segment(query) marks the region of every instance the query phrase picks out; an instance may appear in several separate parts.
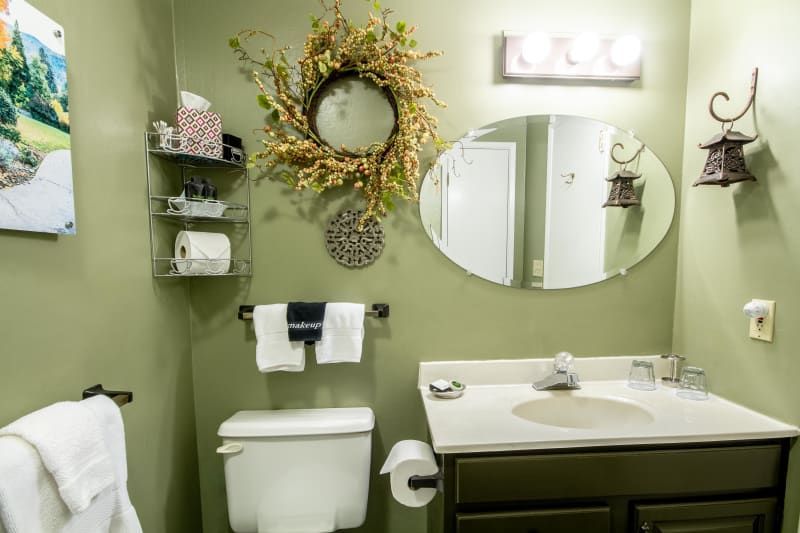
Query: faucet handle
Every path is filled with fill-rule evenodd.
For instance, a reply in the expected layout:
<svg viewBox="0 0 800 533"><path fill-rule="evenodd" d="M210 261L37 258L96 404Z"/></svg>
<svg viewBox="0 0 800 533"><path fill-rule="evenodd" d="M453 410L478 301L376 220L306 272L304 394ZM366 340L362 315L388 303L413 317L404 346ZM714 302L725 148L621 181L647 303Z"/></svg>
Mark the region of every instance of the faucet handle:
<svg viewBox="0 0 800 533"><path fill-rule="evenodd" d="M554 370L559 373L565 373L569 372L571 366L575 356L568 352L560 352L555 355L554 362Z"/></svg>

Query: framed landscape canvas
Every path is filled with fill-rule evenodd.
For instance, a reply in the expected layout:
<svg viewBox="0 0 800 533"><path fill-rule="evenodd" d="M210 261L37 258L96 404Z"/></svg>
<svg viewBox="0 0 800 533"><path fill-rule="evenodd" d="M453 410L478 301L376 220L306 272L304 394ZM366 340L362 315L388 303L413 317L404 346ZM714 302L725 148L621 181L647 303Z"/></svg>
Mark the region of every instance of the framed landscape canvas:
<svg viewBox="0 0 800 533"><path fill-rule="evenodd" d="M76 230L75 221L71 156L69 107L63 27L23 0L0 0L0 229L5 229L73 235Z"/></svg>

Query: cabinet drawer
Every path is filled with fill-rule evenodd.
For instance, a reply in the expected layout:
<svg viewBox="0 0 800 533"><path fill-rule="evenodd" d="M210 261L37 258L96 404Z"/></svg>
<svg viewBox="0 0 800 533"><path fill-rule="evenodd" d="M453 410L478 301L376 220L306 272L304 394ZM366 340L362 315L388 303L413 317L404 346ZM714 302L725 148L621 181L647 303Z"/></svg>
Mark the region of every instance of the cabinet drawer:
<svg viewBox="0 0 800 533"><path fill-rule="evenodd" d="M701 531L705 533L771 533L775 532L777 500L773 498L765 499L739 500L730 501L655 505L647 504L634 506L635 514L636 531L649 531L653 533L687 533Z"/></svg>
<svg viewBox="0 0 800 533"><path fill-rule="evenodd" d="M719 494L773 488L780 484L781 447L777 444L771 445L664 450L655 450L516 456L490 456L457 458L455 462L456 503L505 502L524 500L551 500L634 495L643 496L679 494L686 495Z"/></svg>
<svg viewBox="0 0 800 533"><path fill-rule="evenodd" d="M456 533L559 533L570 532L593 533L610 533L610 511L608 507L593 507L591 508L578 508L513 512L487 513L465 513L456 515Z"/></svg>

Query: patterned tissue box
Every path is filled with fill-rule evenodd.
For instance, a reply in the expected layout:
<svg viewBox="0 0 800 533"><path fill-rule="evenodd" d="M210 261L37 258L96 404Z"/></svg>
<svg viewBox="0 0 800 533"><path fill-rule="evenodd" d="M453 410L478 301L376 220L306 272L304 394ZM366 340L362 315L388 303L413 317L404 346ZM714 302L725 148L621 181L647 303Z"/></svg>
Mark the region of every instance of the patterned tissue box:
<svg viewBox="0 0 800 533"><path fill-rule="evenodd" d="M222 133L222 119L218 113L193 109L186 107L178 107L176 118L177 129L181 139L181 151L192 154L218 158L222 158L223 154Z"/></svg>

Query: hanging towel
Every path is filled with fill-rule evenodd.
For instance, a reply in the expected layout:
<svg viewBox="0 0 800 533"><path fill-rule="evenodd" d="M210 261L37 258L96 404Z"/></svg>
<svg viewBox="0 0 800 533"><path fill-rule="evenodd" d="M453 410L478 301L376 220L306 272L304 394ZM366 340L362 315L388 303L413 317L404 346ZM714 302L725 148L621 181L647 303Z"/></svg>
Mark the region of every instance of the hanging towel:
<svg viewBox="0 0 800 533"><path fill-rule="evenodd" d="M362 347L364 335L364 305L353 303L327 303L323 324L322 338L316 345L316 357L318 364L338 363L349 362L356 363L361 361Z"/></svg>
<svg viewBox="0 0 800 533"><path fill-rule="evenodd" d="M124 431L119 409L113 401L103 396L98 396L79 403L86 409L86 413L101 427L102 438L109 451L113 464L114 482L98 494L84 511L73 514L63 501L54 478L46 469L36 449L22 438L11 436L0 437L0 533L142 533L142 529L128 496L126 487L127 471L125 452Z"/></svg>
<svg viewBox="0 0 800 533"><path fill-rule="evenodd" d="M120 410L116 403L106 396L99 395L80 402L93 412L103 431L104 439L109 451L114 467L115 482L112 488L113 502L109 533L142 533L142 529L136 512L130 500L127 488L127 478L128 480L125 436L124 425Z"/></svg>
<svg viewBox="0 0 800 533"><path fill-rule="evenodd" d="M288 330L289 341L303 341L308 345L321 340L323 327L323 321L325 313L326 303L322 302L288 302L286 318Z"/></svg>
<svg viewBox="0 0 800 533"><path fill-rule="evenodd" d="M94 497L114 483L114 467L99 423L91 411L80 402L59 402L25 416L0 429L0 437L15 436L23 439L36 449L46 470L53 476L62 500L73 514L86 510Z"/></svg>
<svg viewBox="0 0 800 533"><path fill-rule="evenodd" d="M113 506L113 486L104 490L94 498L90 506L82 512L73 514L63 502L54 479L45 468L36 449L21 438L10 436L0 438L0 532L9 533L111 533L110 524Z"/></svg>
<svg viewBox="0 0 800 533"><path fill-rule="evenodd" d="M256 353L256 360L259 371L263 373L279 371L300 372L304 370L305 364L305 358L304 345L302 341L291 342L288 337L287 316L287 304L256 305L253 312L253 324L257 340Z"/></svg>

